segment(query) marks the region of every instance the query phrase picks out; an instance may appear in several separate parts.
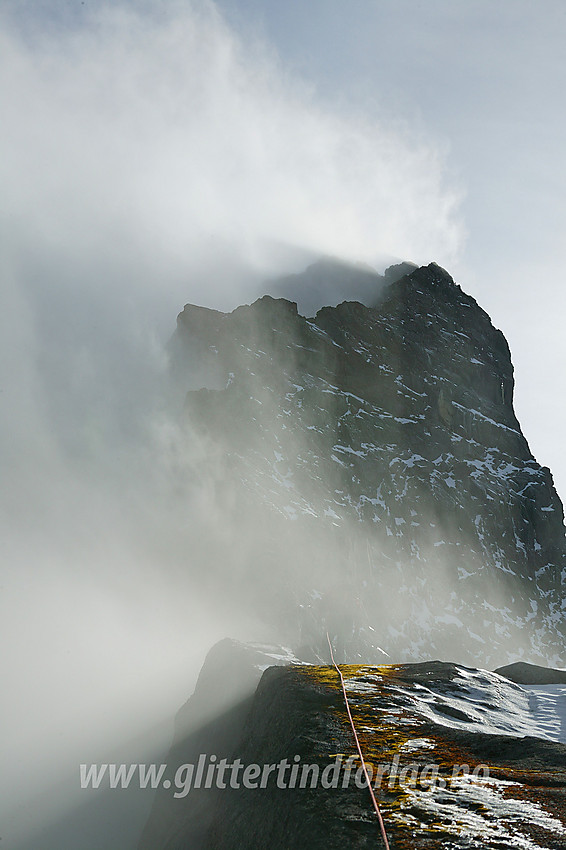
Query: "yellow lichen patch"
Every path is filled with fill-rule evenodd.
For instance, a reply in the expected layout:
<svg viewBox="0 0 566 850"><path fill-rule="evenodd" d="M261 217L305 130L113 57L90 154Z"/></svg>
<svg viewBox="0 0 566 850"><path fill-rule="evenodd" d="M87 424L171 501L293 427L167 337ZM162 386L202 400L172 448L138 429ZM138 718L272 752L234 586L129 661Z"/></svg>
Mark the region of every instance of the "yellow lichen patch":
<svg viewBox="0 0 566 850"><path fill-rule="evenodd" d="M395 676L396 666L371 667L366 665L341 665L340 670L345 681L350 709L366 764L370 765L374 787L379 796L384 816L388 817L405 811L411 803L410 793L395 779L379 771L385 767L391 769L403 746L418 734L418 728L424 724L416 717L403 716L402 706L392 714L391 681ZM340 679L334 667L304 667L304 674L328 688L342 692ZM345 707L337 712L348 734L350 727L349 720ZM362 684L363 689L350 692L349 684ZM407 818L404 814L399 820L404 824ZM352 741L352 756L357 753Z"/></svg>
<svg viewBox="0 0 566 850"><path fill-rule="evenodd" d="M553 778L546 772L514 769L500 762L496 766L488 765L490 778L475 777L469 774L481 766L482 760L474 751L472 737L463 745L416 710L409 692L414 685L403 666L342 665L340 669L344 679L348 702L366 764L371 765L372 776L382 776L374 786L379 798L381 810L398 848L413 848L418 837L418 848L437 847L442 840L461 843L472 835L485 849L512 846L525 850L564 846L566 793L563 776L557 779L558 788L552 788ZM319 685L342 694L341 680L333 666L302 668L301 672ZM345 734L351 734L345 703L343 708L336 707L334 711ZM433 787L423 781L423 769L433 765L436 771ZM406 777L415 781L401 782L408 754L410 759ZM384 766L391 768L398 763L394 782ZM455 766L466 766L467 775L462 776L462 770L455 772ZM537 843L543 833L546 837L544 846ZM420 770L411 774L410 764L416 765ZM351 756L357 753L352 739ZM419 748L418 741L426 741L426 745Z"/></svg>

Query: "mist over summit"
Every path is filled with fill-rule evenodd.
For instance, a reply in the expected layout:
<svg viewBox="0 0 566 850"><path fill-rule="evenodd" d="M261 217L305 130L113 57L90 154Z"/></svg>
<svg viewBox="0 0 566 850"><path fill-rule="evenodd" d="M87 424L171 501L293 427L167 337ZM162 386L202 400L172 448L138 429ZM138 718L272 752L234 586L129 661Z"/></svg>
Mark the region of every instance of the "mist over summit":
<svg viewBox="0 0 566 850"><path fill-rule="evenodd" d="M301 272L284 276L263 284L264 291L275 297L281 297L297 303L299 312L305 316L313 316L321 307L334 306L343 301L357 301L372 307L379 301L383 288L388 284L417 268L416 264L404 262L388 266L383 274L379 274L376 269L364 263L347 262L333 257L321 257Z"/></svg>
<svg viewBox="0 0 566 850"><path fill-rule="evenodd" d="M325 260L294 276L279 281L275 289L305 301L314 281L313 299L335 295L339 284L355 296L306 319L290 299L265 296L228 314L187 305L180 315L171 349L174 371L181 383L184 371L202 381L185 398L188 432L200 435L210 450L212 485L228 528L238 529L237 560L226 551L217 552L224 580L245 606L248 592L271 624L280 621L272 636L298 649L305 641L320 658L324 655L324 598L337 595L349 636L343 657L351 661L382 651L394 659L414 660L437 656L490 666L521 658L559 663L563 660L565 552L563 510L549 471L535 462L513 409L514 374L507 343L486 314L438 265L398 267L382 277L367 269Z"/></svg>

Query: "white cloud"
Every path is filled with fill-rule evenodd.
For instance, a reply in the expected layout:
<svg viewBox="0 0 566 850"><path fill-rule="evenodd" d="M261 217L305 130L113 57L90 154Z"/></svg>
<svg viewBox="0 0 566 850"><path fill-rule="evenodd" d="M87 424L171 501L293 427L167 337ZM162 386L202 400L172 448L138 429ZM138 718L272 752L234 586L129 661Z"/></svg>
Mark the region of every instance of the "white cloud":
<svg viewBox="0 0 566 850"><path fill-rule="evenodd" d="M412 140L410 131L321 106L306 86L286 74L264 45L242 43L209 3L169 5L169 14L139 13L128 7L100 7L86 28L53 33L28 44L5 32L2 49L8 98L4 152L6 195L17 234L24 228L36 251L51 252L80 268L92 263L102 274L141 276L149 286L163 286L194 269L196 257L208 258L217 243L229 242L248 259L266 258L261 240L270 239L367 261L383 252L424 262L433 258L450 263L462 234L455 215L457 195L444 181L440 152L421 138ZM206 297L207 287L201 285L194 294Z"/></svg>
<svg viewBox="0 0 566 850"><path fill-rule="evenodd" d="M461 241L456 192L444 180L441 152L404 129L321 105L309 87L288 75L264 44L244 45L209 3L160 4L100 6L85 24L22 31L6 18L0 40L3 109L1 219L6 241L2 273L3 307L0 316L0 444L4 489L2 493L5 601L2 622L11 651L2 666L4 722L13 732L8 754L22 759L21 770L55 759L69 766L78 753L61 754L83 727L92 738L137 724L139 732L184 685L187 661L193 666L212 637L236 627L221 608L198 619L202 645L186 625L200 605L196 595L186 607L188 577L172 590L162 563L180 570L191 544L182 505L175 505L166 471L176 447L160 417L164 362L159 343L173 329L175 315L186 301L231 307L256 293L258 275L280 270L284 245L370 261L384 253L424 262L434 259L449 265ZM163 656L167 655L170 691L163 680ZM112 718L104 719L104 699L112 701ZM12 804L19 791L9 788L3 802ZM29 741L28 757L17 748ZM33 783L46 779L39 769Z"/></svg>

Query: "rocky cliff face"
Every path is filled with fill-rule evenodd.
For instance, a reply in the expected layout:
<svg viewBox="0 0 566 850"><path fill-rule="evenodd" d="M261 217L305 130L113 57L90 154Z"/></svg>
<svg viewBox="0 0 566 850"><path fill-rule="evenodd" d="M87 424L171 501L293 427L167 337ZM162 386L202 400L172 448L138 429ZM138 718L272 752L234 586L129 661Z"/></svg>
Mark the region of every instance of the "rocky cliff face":
<svg viewBox="0 0 566 850"><path fill-rule="evenodd" d="M188 305L180 315L171 348L174 373L187 388L187 421L206 446L201 463L212 478L216 505L241 541L216 552L228 564L245 539L245 558L227 569L230 591L248 598L283 641L323 659L327 629L335 636L341 660L455 658L464 663L492 666L521 659L562 665L564 644L566 556L562 507L549 472L533 458L513 411L513 369L507 344L486 313L439 267L433 263L391 282L381 281L373 303L347 302L319 310L312 319L300 315L294 302L267 296L227 314Z"/></svg>

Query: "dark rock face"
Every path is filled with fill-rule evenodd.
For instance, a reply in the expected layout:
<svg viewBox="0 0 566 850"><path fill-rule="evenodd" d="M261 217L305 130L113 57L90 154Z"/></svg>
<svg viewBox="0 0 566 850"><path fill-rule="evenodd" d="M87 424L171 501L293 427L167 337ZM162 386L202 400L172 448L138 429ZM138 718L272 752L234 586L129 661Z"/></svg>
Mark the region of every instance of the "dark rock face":
<svg viewBox="0 0 566 850"><path fill-rule="evenodd" d="M187 394L187 412L191 434L200 434L208 447L203 463L215 479L217 506L247 541L246 567L234 564L231 591L237 597L243 578L255 611L264 610L278 640L312 649L313 658L325 658L326 629L340 636L339 660L374 659L417 660L429 657L456 657L466 663L489 666L522 658L556 666L564 666L566 550L562 507L548 470L533 458L513 411L513 370L507 343L486 314L439 266L431 264L384 285L381 279L373 307L353 301L322 309L311 320L299 315L296 304L267 296L227 314L187 305L179 317L171 352L177 374L199 388ZM233 545L218 555L230 563Z"/></svg>
<svg viewBox="0 0 566 850"><path fill-rule="evenodd" d="M278 647L242 643L227 639L215 645L207 655L193 694L176 716L174 739L166 760L169 787L160 786L150 816L138 845L139 850L200 850L219 804L219 793L218 789L192 788L189 796L182 796L184 777L182 766L187 764L198 765L200 754L221 758L233 758L250 708L255 690L264 670L272 665L299 663L290 652ZM174 779L181 768L178 782Z"/></svg>
<svg viewBox="0 0 566 850"><path fill-rule="evenodd" d="M516 683L523 684L541 685L556 684L566 684L566 670L559 670L530 664L522 662L516 662L516 663L499 668L495 672Z"/></svg>
<svg viewBox="0 0 566 850"><path fill-rule="evenodd" d="M437 662L388 667L344 666L342 670L365 761L371 766L373 783L380 776L376 788L391 847L424 850L431 848L498 848L562 848L566 839L566 745L545 738L529 708L528 693L490 673ZM284 770L280 783L273 777L261 788L227 788L220 796L205 850L302 850L306 848L364 848L383 846L367 788L361 779L356 784L357 759L345 785L347 761L355 748L335 670L325 667L269 668L262 678L237 752L244 764L299 764L294 783L290 768ZM338 782L323 788L322 772L335 763L339 753ZM318 781L312 786L313 764L318 770ZM303 767L309 767L302 781Z"/></svg>

